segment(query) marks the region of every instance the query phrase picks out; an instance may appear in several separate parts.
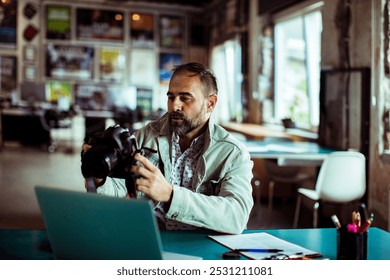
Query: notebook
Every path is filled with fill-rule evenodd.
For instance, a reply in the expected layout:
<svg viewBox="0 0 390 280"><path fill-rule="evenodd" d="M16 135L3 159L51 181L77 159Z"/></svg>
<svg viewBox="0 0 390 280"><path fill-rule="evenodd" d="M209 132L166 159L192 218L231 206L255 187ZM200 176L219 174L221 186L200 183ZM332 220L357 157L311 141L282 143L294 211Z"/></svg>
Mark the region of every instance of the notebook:
<svg viewBox="0 0 390 280"><path fill-rule="evenodd" d="M151 202L147 200L126 199L99 195L95 193L86 193L40 186L36 186L35 191L42 214L51 246L56 259L66 259L77 260L86 259L90 260L101 259L105 260L120 259L152 260L169 259L202 259L194 256L172 253L162 251L162 245L156 219Z"/></svg>

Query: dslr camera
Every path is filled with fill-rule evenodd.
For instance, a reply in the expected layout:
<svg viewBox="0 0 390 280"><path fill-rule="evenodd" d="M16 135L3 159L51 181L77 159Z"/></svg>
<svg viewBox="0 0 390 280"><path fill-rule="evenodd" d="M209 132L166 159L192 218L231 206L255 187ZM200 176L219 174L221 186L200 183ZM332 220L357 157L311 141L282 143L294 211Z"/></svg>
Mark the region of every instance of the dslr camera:
<svg viewBox="0 0 390 280"><path fill-rule="evenodd" d="M129 130L118 125L114 125L107 128L104 132L95 134L85 143L91 146L91 148L81 154L81 171L84 178L88 179L93 177L98 178L114 177L117 178L123 178L127 180L132 180L132 177L128 169L134 164L134 158L135 154L142 151L137 146L136 139L130 134ZM88 191L93 191L93 188L88 187Z"/></svg>

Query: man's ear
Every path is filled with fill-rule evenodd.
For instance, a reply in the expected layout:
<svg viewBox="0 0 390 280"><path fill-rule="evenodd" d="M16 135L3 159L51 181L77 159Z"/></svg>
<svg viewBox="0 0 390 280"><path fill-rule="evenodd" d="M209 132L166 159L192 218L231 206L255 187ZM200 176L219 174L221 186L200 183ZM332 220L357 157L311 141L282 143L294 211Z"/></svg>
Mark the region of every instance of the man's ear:
<svg viewBox="0 0 390 280"><path fill-rule="evenodd" d="M218 100L218 96L215 94L214 94L208 97L208 109L207 107L208 112L212 112L214 109Z"/></svg>

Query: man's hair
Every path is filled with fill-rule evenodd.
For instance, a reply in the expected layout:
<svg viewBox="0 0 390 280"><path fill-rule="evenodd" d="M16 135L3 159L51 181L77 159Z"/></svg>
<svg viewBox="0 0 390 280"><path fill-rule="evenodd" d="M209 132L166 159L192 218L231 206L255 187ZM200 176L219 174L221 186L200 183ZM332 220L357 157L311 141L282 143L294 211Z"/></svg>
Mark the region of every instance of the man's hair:
<svg viewBox="0 0 390 280"><path fill-rule="evenodd" d="M216 78L210 69L209 69L204 65L200 63L194 62L190 62L190 63L179 65L174 66L172 70L173 74L173 76L180 73L187 72L194 73L193 77L194 76L199 75L202 84L204 89L204 93L205 97L206 97L213 94L218 94L218 90Z"/></svg>

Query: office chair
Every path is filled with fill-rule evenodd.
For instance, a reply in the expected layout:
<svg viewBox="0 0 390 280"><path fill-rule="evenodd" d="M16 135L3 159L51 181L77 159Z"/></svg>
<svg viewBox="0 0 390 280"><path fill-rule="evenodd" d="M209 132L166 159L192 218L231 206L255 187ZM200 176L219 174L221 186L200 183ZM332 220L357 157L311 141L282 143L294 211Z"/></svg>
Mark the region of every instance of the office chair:
<svg viewBox="0 0 390 280"><path fill-rule="evenodd" d="M276 159L264 159L264 168L269 179L268 188L268 222L272 221L273 203L274 190L275 186L279 183L294 185L295 186L303 184L307 180L312 179L312 174L303 171L301 167L297 166L279 166ZM279 142L292 142L292 139L287 137L265 137L264 140L265 142L269 142L273 144Z"/></svg>
<svg viewBox="0 0 390 280"><path fill-rule="evenodd" d="M324 161L320 169L314 190L303 188L299 188L295 213L293 227L297 229L301 205L303 197L307 197L314 202L313 207L313 226L315 229L318 225L318 210L322 202L328 202L342 205L356 201L364 196L366 189L366 172L365 170L366 164L364 155L355 151L341 151L331 153Z"/></svg>
<svg viewBox="0 0 390 280"><path fill-rule="evenodd" d="M72 121L74 113L73 110L66 111L61 111L54 109L45 109L41 118L41 124L47 131L52 132L55 130L65 129L70 131L72 135L71 138L71 143L64 148L67 153L73 153L73 141L74 135L73 137L72 125L73 127ZM48 146L47 149L49 153L55 152L59 146L59 139L55 139L54 135L51 135L51 142Z"/></svg>

